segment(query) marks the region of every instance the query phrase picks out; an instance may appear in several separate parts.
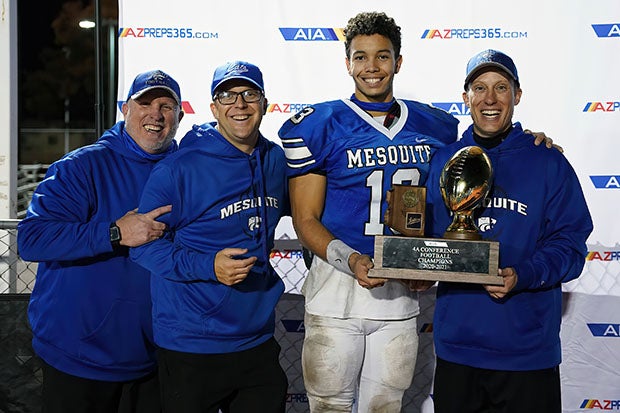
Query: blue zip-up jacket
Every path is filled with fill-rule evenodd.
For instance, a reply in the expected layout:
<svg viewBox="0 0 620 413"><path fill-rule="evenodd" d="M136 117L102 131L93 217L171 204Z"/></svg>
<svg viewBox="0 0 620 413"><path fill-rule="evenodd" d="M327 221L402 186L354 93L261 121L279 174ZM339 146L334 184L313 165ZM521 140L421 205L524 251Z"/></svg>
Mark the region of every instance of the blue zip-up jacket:
<svg viewBox="0 0 620 413"><path fill-rule="evenodd" d="M486 151L490 158L494 172L493 185L484 205L475 211L475 217L484 239L499 241L499 268L513 267L518 275L517 284L507 297L500 300L494 299L479 285L442 282L438 287L433 330L436 354L447 361L480 368L499 370L534 370L554 367L561 363L560 331L562 299L561 284L577 278L581 274L587 252L586 241L593 228L593 223L576 174L562 153L556 150L534 145L532 135L524 133L520 124L516 123L513 129L501 144ZM439 175L446 161L460 148L475 144L471 125L460 141L441 150L433 157L428 183L428 204L432 206L429 220L432 236L441 237L451 221L439 190Z"/></svg>
<svg viewBox="0 0 620 413"><path fill-rule="evenodd" d="M273 336L275 324L275 307L284 289L283 283L270 264L269 256L274 244L275 228L282 216L289 213L284 152L278 145L261 136L253 153L249 155L232 146L211 124L196 125L182 139L179 151L157 165L147 183L139 207L141 212L161 203L172 205L172 211L158 219L167 224L170 231L168 236L131 250L131 258L152 272L152 284L154 335L157 345L170 350L193 353L226 353L240 351L257 346ZM229 248L248 248L247 256L257 256L258 260L245 280L232 287L218 282L214 269L216 252Z"/></svg>
<svg viewBox="0 0 620 413"><path fill-rule="evenodd" d="M20 256L25 260L39 262L35 286L30 301L28 313L33 335L33 349L46 363L66 373L95 380L124 381L136 379L153 371L156 367L152 333L149 272L130 260L126 247L114 252L110 242L109 227L111 223L138 206L139 198L146 180L159 157L142 153L123 131L125 123L121 121L108 131L94 144L77 149L51 165L44 180L37 187L25 218L18 226L18 245ZM176 150L174 141L170 151Z"/></svg>

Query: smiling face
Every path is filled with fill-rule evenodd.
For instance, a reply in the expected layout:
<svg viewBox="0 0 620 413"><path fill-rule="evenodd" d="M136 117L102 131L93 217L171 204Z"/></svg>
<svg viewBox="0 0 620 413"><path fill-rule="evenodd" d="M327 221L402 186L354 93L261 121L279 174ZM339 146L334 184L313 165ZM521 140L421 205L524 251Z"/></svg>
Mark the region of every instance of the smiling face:
<svg viewBox="0 0 620 413"><path fill-rule="evenodd" d="M521 88L517 87L504 71L496 69L482 70L470 83L467 91L463 93L463 100L469 109L474 125L474 132L482 138L491 138L507 130L512 124L512 118L515 106L519 103L522 92Z"/></svg>
<svg viewBox="0 0 620 413"><path fill-rule="evenodd" d="M350 54L346 61L347 68L355 83L355 97L361 101L370 102L390 102L393 97L393 85L394 75L399 71L402 60L402 56L396 56L391 41L385 36L378 34L371 35L359 35L353 38L350 44Z"/></svg>
<svg viewBox="0 0 620 413"><path fill-rule="evenodd" d="M221 104L217 98L210 105L211 110L214 117L217 121L217 129L229 142L242 151L246 153L251 153L256 144L259 134L259 128L267 106L267 100L263 95L257 102L247 103L240 94L236 99L234 103L227 105ZM226 91L240 93L249 89L258 90L256 86L247 80L239 79L233 79L226 82L216 90L216 96L218 92Z"/></svg>
<svg viewBox="0 0 620 413"><path fill-rule="evenodd" d="M166 150L174 138L180 122L184 114L174 98L165 89L157 88L146 92L136 99L131 99L124 103L121 108L125 122L125 129L135 142L146 152L152 154L160 153Z"/></svg>

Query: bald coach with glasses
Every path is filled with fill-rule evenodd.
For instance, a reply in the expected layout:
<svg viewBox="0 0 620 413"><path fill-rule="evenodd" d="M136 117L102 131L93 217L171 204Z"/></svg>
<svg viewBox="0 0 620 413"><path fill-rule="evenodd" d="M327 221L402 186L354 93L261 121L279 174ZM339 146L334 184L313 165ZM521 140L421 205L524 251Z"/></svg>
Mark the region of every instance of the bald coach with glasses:
<svg viewBox="0 0 620 413"><path fill-rule="evenodd" d="M267 107L262 74L258 67L248 62L236 61L218 67L215 71L211 88L213 100L210 106L216 121L196 126L182 138L178 153L159 163L146 184L138 211L151 211L153 205L172 205L172 211L159 218L169 229L165 237L130 251L131 257L152 273L153 323L155 342L161 349L158 357L164 412L202 413L224 411L228 413L284 413L287 379L279 363L280 347L273 337L275 325L275 307L284 289L283 283L270 264L269 255L274 243L275 228L282 216L290 214L285 173L286 166L283 149L260 134L259 128Z"/></svg>

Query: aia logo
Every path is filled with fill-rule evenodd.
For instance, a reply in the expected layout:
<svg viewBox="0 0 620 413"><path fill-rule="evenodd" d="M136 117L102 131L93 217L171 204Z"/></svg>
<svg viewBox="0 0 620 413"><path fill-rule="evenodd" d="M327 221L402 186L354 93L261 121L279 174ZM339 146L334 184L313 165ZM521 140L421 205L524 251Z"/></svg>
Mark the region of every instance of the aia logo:
<svg viewBox="0 0 620 413"><path fill-rule="evenodd" d="M345 37L342 28L324 28L304 27L306 28L298 27L284 27L279 29L285 41L344 41Z"/></svg>
<svg viewBox="0 0 620 413"><path fill-rule="evenodd" d="M620 23L615 23L611 24L592 24L592 27L596 33L597 37L601 38L620 37Z"/></svg>

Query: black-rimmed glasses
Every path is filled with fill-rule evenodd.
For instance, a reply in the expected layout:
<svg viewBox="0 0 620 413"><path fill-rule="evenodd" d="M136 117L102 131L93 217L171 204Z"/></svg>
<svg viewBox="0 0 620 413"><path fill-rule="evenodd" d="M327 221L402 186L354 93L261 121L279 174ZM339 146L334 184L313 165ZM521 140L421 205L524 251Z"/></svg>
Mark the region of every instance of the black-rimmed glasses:
<svg viewBox="0 0 620 413"><path fill-rule="evenodd" d="M241 96L245 103L252 103L257 102L263 97L263 92L259 90L252 89L248 89L241 92L225 91L219 92L214 96L214 100L216 99L223 105L232 105L237 101L237 97Z"/></svg>

